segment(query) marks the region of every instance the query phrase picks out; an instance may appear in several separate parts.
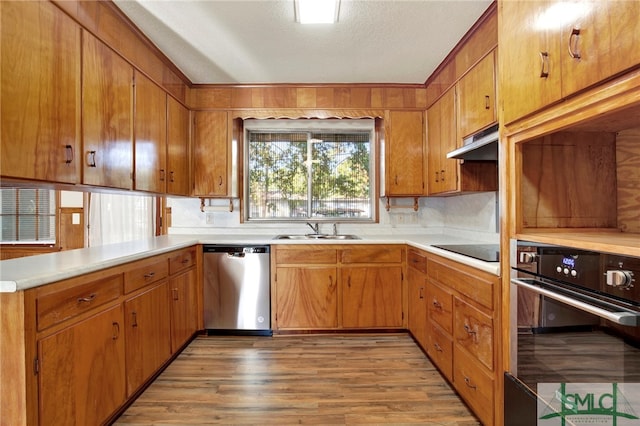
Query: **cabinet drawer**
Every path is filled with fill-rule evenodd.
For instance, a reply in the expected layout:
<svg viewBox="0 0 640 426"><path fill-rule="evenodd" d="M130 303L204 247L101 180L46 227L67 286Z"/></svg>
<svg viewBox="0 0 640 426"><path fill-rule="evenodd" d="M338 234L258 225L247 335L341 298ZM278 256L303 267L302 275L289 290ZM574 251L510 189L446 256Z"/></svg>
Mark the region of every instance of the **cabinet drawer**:
<svg viewBox="0 0 640 426"><path fill-rule="evenodd" d="M330 264L335 265L337 262L337 249L327 249L319 248L315 249L307 248L302 248L300 249L284 249L286 250L278 249L276 251L276 263L281 264Z"/></svg>
<svg viewBox="0 0 640 426"><path fill-rule="evenodd" d="M451 381L453 380L453 340L437 326L433 323L429 323L428 328L428 342L427 353L433 362L441 371L446 378Z"/></svg>
<svg viewBox="0 0 640 426"><path fill-rule="evenodd" d="M368 247L355 247L342 250L341 257L342 263L402 263L402 248L391 246L380 246Z"/></svg>
<svg viewBox="0 0 640 426"><path fill-rule="evenodd" d="M454 337L456 344L462 347L478 359L488 370L493 370L493 327L491 318L459 299L455 298L454 321Z"/></svg>
<svg viewBox="0 0 640 426"><path fill-rule="evenodd" d="M429 256L427 268L427 273L429 277L438 282L452 288L489 309L493 309L493 290L498 281L498 277L483 272L471 267L454 262L449 262L444 259L441 261Z"/></svg>
<svg viewBox="0 0 640 426"><path fill-rule="evenodd" d="M127 270L124 274L124 290L126 294L167 277L169 271L168 262L166 257L159 257L135 263L131 270Z"/></svg>
<svg viewBox="0 0 640 426"><path fill-rule="evenodd" d="M407 253L407 265L421 272L426 273L427 271L427 259L426 255L422 253L415 250L409 249Z"/></svg>
<svg viewBox="0 0 640 426"><path fill-rule="evenodd" d="M454 359L454 375L453 380L455 388L476 414L483 424L488 425L494 424L494 386L492 377L485 370L472 356L456 349Z"/></svg>
<svg viewBox="0 0 640 426"><path fill-rule="evenodd" d="M169 260L169 274L173 275L174 274L183 270L190 268L195 265L196 261L196 249L197 248L193 247L188 249L182 250L171 256Z"/></svg>
<svg viewBox="0 0 640 426"><path fill-rule="evenodd" d="M123 278L122 274L118 274L106 278L75 286L45 295L36 297L36 314L38 331L46 328L64 321L77 315L116 299L121 295L122 290Z"/></svg>
<svg viewBox="0 0 640 426"><path fill-rule="evenodd" d="M452 334L453 327L452 325L453 319L452 315L453 299L453 295L441 287L431 282L429 282L427 286L427 302L428 318L432 321L441 326L447 333Z"/></svg>

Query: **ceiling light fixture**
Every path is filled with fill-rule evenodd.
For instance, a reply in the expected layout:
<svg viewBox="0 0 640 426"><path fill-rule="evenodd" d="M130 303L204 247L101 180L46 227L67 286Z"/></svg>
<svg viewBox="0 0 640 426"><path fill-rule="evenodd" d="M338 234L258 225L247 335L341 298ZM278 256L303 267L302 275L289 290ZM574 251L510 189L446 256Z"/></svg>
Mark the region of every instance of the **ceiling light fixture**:
<svg viewBox="0 0 640 426"><path fill-rule="evenodd" d="M295 21L304 24L330 24L338 22L339 4L339 0L294 0Z"/></svg>

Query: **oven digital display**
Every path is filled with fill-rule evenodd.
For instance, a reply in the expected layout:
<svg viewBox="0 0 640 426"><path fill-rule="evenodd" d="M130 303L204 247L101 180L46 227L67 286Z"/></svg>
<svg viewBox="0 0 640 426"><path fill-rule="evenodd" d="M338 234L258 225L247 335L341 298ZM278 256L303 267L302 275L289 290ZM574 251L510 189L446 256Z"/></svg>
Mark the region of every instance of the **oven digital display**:
<svg viewBox="0 0 640 426"><path fill-rule="evenodd" d="M575 259L571 257L563 257L562 262L563 265L568 266L573 269L575 268Z"/></svg>

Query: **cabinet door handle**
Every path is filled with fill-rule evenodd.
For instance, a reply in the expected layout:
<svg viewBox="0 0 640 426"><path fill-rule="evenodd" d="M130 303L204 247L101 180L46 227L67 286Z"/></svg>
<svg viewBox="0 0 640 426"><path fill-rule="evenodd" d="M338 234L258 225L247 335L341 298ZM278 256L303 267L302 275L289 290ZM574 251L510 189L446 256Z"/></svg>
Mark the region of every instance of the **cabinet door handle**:
<svg viewBox="0 0 640 426"><path fill-rule="evenodd" d="M97 294L93 293L86 297L84 297L78 298L77 301L79 303L89 303L93 301L96 297L96 295Z"/></svg>
<svg viewBox="0 0 640 426"><path fill-rule="evenodd" d="M439 171L436 171L435 174L436 178L435 176L435 182L439 182Z"/></svg>
<svg viewBox="0 0 640 426"><path fill-rule="evenodd" d="M223 182L223 180L222 176L219 176L219 178L218 185L221 186L222 186Z"/></svg>
<svg viewBox="0 0 640 426"><path fill-rule="evenodd" d="M170 176L169 179L170 182L174 182L174 171L170 171L169 176Z"/></svg>
<svg viewBox="0 0 640 426"><path fill-rule="evenodd" d="M491 96L487 95L485 97L485 109L488 110L490 109L490 97Z"/></svg>
<svg viewBox="0 0 640 426"><path fill-rule="evenodd" d="M132 314L132 327L136 327L138 326L137 321L137 315L136 311L133 311Z"/></svg>
<svg viewBox="0 0 640 426"><path fill-rule="evenodd" d="M88 151L86 155L86 160L88 168L89 167L96 167L96 151Z"/></svg>
<svg viewBox="0 0 640 426"><path fill-rule="evenodd" d="M580 33L580 29L576 28L573 28L570 35L568 42L568 49L570 57L574 59L580 59L581 57L578 49L578 45Z"/></svg>
<svg viewBox="0 0 640 426"><path fill-rule="evenodd" d="M549 75L549 56L548 52L544 51L546 52L540 52L541 63L540 78L547 78Z"/></svg>
<svg viewBox="0 0 640 426"><path fill-rule="evenodd" d="M419 290L419 297L420 299L424 299L424 287L421 287Z"/></svg>
<svg viewBox="0 0 640 426"><path fill-rule="evenodd" d="M398 185L398 177L399 176L395 175L395 185Z"/></svg>
<svg viewBox="0 0 640 426"><path fill-rule="evenodd" d="M72 145L67 145L65 146L65 150L66 156L65 163L68 164L72 163L73 159L73 149Z"/></svg>
<svg viewBox="0 0 640 426"><path fill-rule="evenodd" d="M113 340L117 340L119 338L120 332L120 327L118 322L113 322L112 325L113 332L112 337Z"/></svg>
<svg viewBox="0 0 640 426"><path fill-rule="evenodd" d="M351 285L351 276L349 276L347 282L348 280L347 284L350 289Z"/></svg>
<svg viewBox="0 0 640 426"><path fill-rule="evenodd" d="M464 380L466 385L470 388L474 390L477 389L477 386L472 384L471 381L471 379L469 377L465 376Z"/></svg>
<svg viewBox="0 0 640 426"><path fill-rule="evenodd" d="M165 171L164 169L160 169L160 181L165 181Z"/></svg>
<svg viewBox="0 0 640 426"><path fill-rule="evenodd" d="M444 182L445 180L445 170L441 170L440 174L441 178L441 181Z"/></svg>
<svg viewBox="0 0 640 426"><path fill-rule="evenodd" d="M178 288L173 288L172 290L173 296L173 300L177 301L179 298Z"/></svg>

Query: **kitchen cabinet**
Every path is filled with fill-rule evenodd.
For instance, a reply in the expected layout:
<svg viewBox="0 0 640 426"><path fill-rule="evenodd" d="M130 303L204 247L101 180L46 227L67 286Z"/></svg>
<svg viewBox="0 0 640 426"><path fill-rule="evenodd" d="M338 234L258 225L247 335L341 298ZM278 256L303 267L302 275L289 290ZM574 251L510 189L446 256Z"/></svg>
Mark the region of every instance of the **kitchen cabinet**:
<svg viewBox="0 0 640 426"><path fill-rule="evenodd" d="M640 38L640 24L637 18L640 14L640 4L636 2L605 1L595 2L565 2L551 0L524 3L512 1L500 3L500 32L509 35L501 38L500 52L501 94L504 105L504 119L506 124L560 100L637 65L640 61L640 53L637 48ZM560 23L553 19L558 16L564 17Z"/></svg>
<svg viewBox="0 0 640 426"><path fill-rule="evenodd" d="M409 248L407 251L407 276L408 298L408 329L418 344L426 351L428 346L427 319L427 297L426 288L427 284L426 271L426 253L415 249Z"/></svg>
<svg viewBox="0 0 640 426"><path fill-rule="evenodd" d="M274 315L272 322L275 331L290 329L405 328L405 294L403 274L405 250L403 246L391 245L276 245L272 247L272 262L273 280L272 295Z"/></svg>
<svg viewBox="0 0 640 426"><path fill-rule="evenodd" d="M167 95L167 164L168 176L166 176L166 193L174 195L182 195L186 196L190 194L189 141L189 131L190 119L189 110L172 97Z"/></svg>
<svg viewBox="0 0 640 426"><path fill-rule="evenodd" d="M167 149L166 145L167 133L167 96L163 89L136 70L135 75L134 131L135 168L134 181L134 189L158 193L164 193L166 189L167 174L166 165Z"/></svg>
<svg viewBox="0 0 640 426"><path fill-rule="evenodd" d="M499 299L499 277L484 272L429 253L427 264L428 285L427 290L429 329L429 344L427 353L446 378L452 382L455 388L484 424L493 424L496 410L500 404L494 399L499 375L496 358L500 347L496 341L500 338L496 325L499 314L497 307Z"/></svg>
<svg viewBox="0 0 640 426"><path fill-rule="evenodd" d="M124 302L125 325L126 360L127 384L127 396L132 396L169 358L172 352L171 345L170 316L166 314L170 312L168 284L165 278L158 284L154 284Z"/></svg>
<svg viewBox="0 0 640 426"><path fill-rule="evenodd" d="M83 184L124 189L133 189L133 68L127 62L108 47L85 30L83 34L82 87L82 126L84 163L83 168Z"/></svg>
<svg viewBox="0 0 640 426"><path fill-rule="evenodd" d="M169 282L170 296L171 306L170 310L171 316L171 350L173 354L185 345L198 329L198 301L197 284L198 280L196 276L196 248L189 248L180 251L172 255L169 260L169 271L171 276Z"/></svg>
<svg viewBox="0 0 640 426"><path fill-rule="evenodd" d="M238 179L231 175L232 168L230 163L232 154L231 143L231 136L229 132L228 113L224 111L196 111L194 115L193 134L193 150L194 186L193 195L205 197L225 197L232 196L232 179Z"/></svg>
<svg viewBox="0 0 640 426"><path fill-rule="evenodd" d="M0 42L1 92L0 97L1 141L0 172L3 178L13 178L74 184L80 182L80 82L81 78L80 27L50 2L3 2L1 10Z"/></svg>
<svg viewBox="0 0 640 426"><path fill-rule="evenodd" d="M384 154L385 168L385 196L420 196L425 194L424 175L424 111L392 111L386 112L385 129L385 150Z"/></svg>
<svg viewBox="0 0 640 426"><path fill-rule="evenodd" d="M447 153L457 148L456 116L455 103L455 88L451 88L446 92L427 110L427 137L428 177L427 182L429 195L439 194L456 191L457 187L457 177L458 160L445 158Z"/></svg>
<svg viewBox="0 0 640 426"><path fill-rule="evenodd" d="M496 107L496 85L495 62L495 50L486 56L479 62L465 75L459 81L457 87L459 103L458 107L459 129L459 137L463 139L489 126L497 121Z"/></svg>

